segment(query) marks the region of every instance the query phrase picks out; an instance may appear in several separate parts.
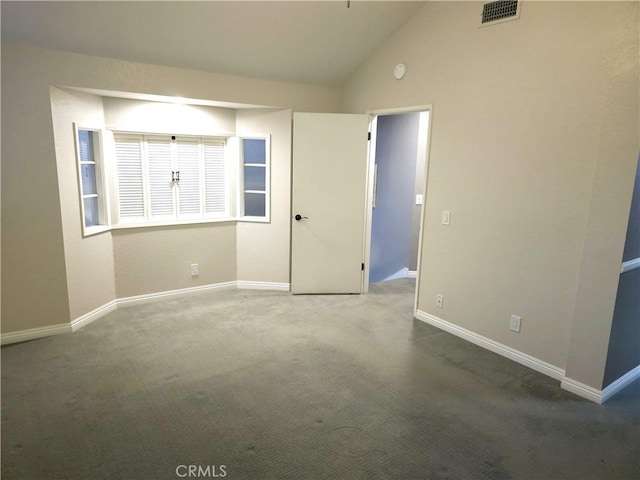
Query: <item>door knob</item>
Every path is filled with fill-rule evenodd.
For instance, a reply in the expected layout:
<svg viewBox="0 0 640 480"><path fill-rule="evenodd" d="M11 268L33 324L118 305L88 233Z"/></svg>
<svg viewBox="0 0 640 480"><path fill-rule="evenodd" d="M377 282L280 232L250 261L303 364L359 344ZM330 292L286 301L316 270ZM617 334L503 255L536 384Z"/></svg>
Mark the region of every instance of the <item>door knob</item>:
<svg viewBox="0 0 640 480"><path fill-rule="evenodd" d="M296 214L294 218L295 218L296 221L299 221L303 219L308 219L308 217L302 216L300 214Z"/></svg>

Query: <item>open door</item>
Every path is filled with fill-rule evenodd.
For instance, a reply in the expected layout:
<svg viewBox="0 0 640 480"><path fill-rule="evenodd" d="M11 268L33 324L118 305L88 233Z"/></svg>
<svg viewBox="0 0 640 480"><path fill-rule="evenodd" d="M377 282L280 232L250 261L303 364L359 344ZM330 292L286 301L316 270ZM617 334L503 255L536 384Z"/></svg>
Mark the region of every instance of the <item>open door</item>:
<svg viewBox="0 0 640 480"><path fill-rule="evenodd" d="M336 114L295 113L293 131L292 238L291 291L297 294L361 293L364 235L366 178L369 116L365 115Z"/></svg>

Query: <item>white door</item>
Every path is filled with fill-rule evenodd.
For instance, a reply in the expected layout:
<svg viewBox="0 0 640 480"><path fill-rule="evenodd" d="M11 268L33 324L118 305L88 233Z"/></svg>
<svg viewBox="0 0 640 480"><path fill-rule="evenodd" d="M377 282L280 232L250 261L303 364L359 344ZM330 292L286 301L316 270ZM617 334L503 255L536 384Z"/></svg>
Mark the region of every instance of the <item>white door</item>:
<svg viewBox="0 0 640 480"><path fill-rule="evenodd" d="M292 243L291 283L293 294L361 293L363 252L368 134L368 115L295 113L293 130Z"/></svg>

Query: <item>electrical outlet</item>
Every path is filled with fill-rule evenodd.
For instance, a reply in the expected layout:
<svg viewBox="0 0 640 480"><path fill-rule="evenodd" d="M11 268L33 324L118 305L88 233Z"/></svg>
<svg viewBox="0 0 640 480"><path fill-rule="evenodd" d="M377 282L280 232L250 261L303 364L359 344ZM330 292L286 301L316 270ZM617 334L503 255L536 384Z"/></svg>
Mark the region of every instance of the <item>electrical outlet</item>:
<svg viewBox="0 0 640 480"><path fill-rule="evenodd" d="M443 308L443 304L444 298L442 294L437 294L435 304L437 308Z"/></svg>
<svg viewBox="0 0 640 480"><path fill-rule="evenodd" d="M510 330L516 332L516 333L520 333L521 327L521 317L515 315L511 315L510 324Z"/></svg>
<svg viewBox="0 0 640 480"><path fill-rule="evenodd" d="M194 263L190 265L191 271L191 276L194 277L199 275L199 265L198 263Z"/></svg>

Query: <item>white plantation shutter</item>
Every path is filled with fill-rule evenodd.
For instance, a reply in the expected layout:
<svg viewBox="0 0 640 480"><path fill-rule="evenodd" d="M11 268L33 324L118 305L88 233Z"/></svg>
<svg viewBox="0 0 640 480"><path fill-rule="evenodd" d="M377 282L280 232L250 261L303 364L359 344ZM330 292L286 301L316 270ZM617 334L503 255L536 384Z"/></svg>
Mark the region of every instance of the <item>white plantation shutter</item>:
<svg viewBox="0 0 640 480"><path fill-rule="evenodd" d="M224 217L229 215L227 198L226 159L226 139L222 138L175 137L155 135L115 134L118 187L119 218L121 223L143 223L147 221L174 221L180 219L197 219L209 217ZM173 182L174 172L179 175L179 180Z"/></svg>
<svg viewBox="0 0 640 480"><path fill-rule="evenodd" d="M142 147L142 137L127 137L115 136L118 185L118 197L119 215L120 219L125 221L133 219L139 219L144 218L143 162Z"/></svg>
<svg viewBox="0 0 640 480"><path fill-rule="evenodd" d="M146 150L148 167L149 189L149 216L152 218L173 218L175 215L174 204L174 190L172 184L172 176L173 166L170 137L146 137Z"/></svg>
<svg viewBox="0 0 640 480"><path fill-rule="evenodd" d="M210 214L223 214L227 212L226 197L225 160L225 141L222 139L206 140L204 143L204 169L205 197L205 213Z"/></svg>
<svg viewBox="0 0 640 480"><path fill-rule="evenodd" d="M176 167L179 172L180 178L178 185L178 211L180 216L200 216L202 211L201 204L201 173L200 150L200 139L191 140L181 139L177 141L177 158Z"/></svg>

